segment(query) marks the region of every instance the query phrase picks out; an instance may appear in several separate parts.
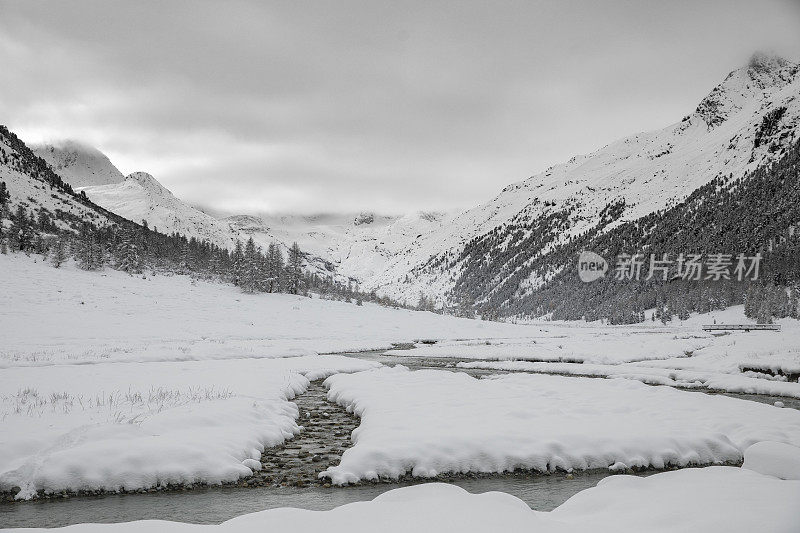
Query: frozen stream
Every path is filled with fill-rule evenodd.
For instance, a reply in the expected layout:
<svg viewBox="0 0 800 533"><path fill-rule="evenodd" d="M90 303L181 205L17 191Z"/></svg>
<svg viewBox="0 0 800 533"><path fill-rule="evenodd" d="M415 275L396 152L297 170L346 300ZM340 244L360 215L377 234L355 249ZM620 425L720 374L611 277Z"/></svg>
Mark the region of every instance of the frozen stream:
<svg viewBox="0 0 800 533"><path fill-rule="evenodd" d="M336 418L333 407L324 401L324 391L315 383L305 399L298 398L302 415L319 403L318 410L330 411L334 419L327 419L307 436L299 436L285 446L266 451L264 456L275 455L273 468L281 475L245 486L205 487L194 490L101 496L0 504L0 527L55 527L88 522L118 522L146 519L157 519L201 523L218 523L239 515L277 507L296 507L317 510L325 510L351 502L369 500L383 492L409 483L382 483L340 488L324 486L316 482L315 469L321 470L329 460L338 461L339 448L349 445L346 439L332 447L327 443L326 433ZM534 509L548 512L578 492L593 486L609 474L605 472L575 473L573 480L561 474L545 475L517 474L445 479L471 492L504 491L521 499ZM402 364L410 368L441 368L453 371L463 371L452 366L452 361L383 356L378 352L366 352L349 356L390 364ZM324 461L317 463L299 459L295 448L301 447L320 454ZM736 397L773 404L776 398L753 395L730 395ZM787 407L800 408L800 402L782 398ZM495 372L486 370L464 370L472 375L483 375ZM288 474L288 486L275 486L284 474ZM335 423L345 428L347 435L351 429L345 427L346 420ZM292 486L295 479L300 480L299 486ZM321 442L327 446L315 449ZM264 476L270 471L267 466Z"/></svg>

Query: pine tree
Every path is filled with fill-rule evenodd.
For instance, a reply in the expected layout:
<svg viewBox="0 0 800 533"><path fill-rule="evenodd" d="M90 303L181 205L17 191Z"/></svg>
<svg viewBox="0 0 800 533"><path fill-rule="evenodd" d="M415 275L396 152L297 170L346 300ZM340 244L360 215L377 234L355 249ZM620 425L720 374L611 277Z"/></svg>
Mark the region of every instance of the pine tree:
<svg viewBox="0 0 800 533"><path fill-rule="evenodd" d="M222 263L220 259L220 255L217 251L213 251L209 263L209 269L213 275L218 275L222 274Z"/></svg>
<svg viewBox="0 0 800 533"><path fill-rule="evenodd" d="M757 289L752 285L750 285L747 290L745 295L744 308L744 313L746 317L751 318L756 318L758 309L757 298Z"/></svg>
<svg viewBox="0 0 800 533"><path fill-rule="evenodd" d="M73 253L79 267L84 270L97 270L103 267L104 261L104 251L89 223L84 223L79 238L75 240Z"/></svg>
<svg viewBox="0 0 800 533"><path fill-rule="evenodd" d="M40 209L38 212L38 217L36 223L37 226L41 232L52 232L55 228L55 227L48 213L45 209Z"/></svg>
<svg viewBox="0 0 800 533"><path fill-rule="evenodd" d="M665 325L672 321L673 312L671 307L668 302L661 311L660 316L661 323Z"/></svg>
<svg viewBox="0 0 800 533"><path fill-rule="evenodd" d="M428 300L424 293L421 290L416 308L417 310L424 311L428 310Z"/></svg>
<svg viewBox="0 0 800 533"><path fill-rule="evenodd" d="M27 251L31 246L32 235L30 226L30 222L25 209L22 205L19 205L12 219L12 224L9 232L12 240L13 238L14 248L18 251Z"/></svg>
<svg viewBox="0 0 800 533"><path fill-rule="evenodd" d="M266 290L271 293L280 291L281 287L282 275L284 268L284 261L280 246L273 242L268 245L266 260Z"/></svg>
<svg viewBox="0 0 800 533"><path fill-rule="evenodd" d="M298 294L301 292L302 278L302 254L298 245L295 241L290 249L287 267L287 275L288 291L292 294Z"/></svg>
<svg viewBox="0 0 800 533"><path fill-rule="evenodd" d="M10 198L10 194L8 191L5 181L0 181L0 208L5 207L9 202Z"/></svg>
<svg viewBox="0 0 800 533"><path fill-rule="evenodd" d="M53 252L51 256L51 262L54 267L58 268L66 261L67 257L67 253L65 244L63 238L59 235L55 240L53 248Z"/></svg>
<svg viewBox="0 0 800 533"><path fill-rule="evenodd" d="M799 308L800 304L798 296L798 288L793 288L790 295L789 300L789 317L796 319L800 317L800 310Z"/></svg>
<svg viewBox="0 0 800 533"><path fill-rule="evenodd" d="M120 232L119 241L117 248L116 260L118 269L131 274L141 272L141 259L133 231L125 229Z"/></svg>
<svg viewBox="0 0 800 533"><path fill-rule="evenodd" d="M192 257L190 247L188 241L184 241L181 248L180 261L180 265L183 272L189 272L191 269L192 261Z"/></svg>
<svg viewBox="0 0 800 533"><path fill-rule="evenodd" d="M757 315L757 323L762 324L772 324L772 316L768 300L764 299L761 303L758 310Z"/></svg>
<svg viewBox="0 0 800 533"><path fill-rule="evenodd" d="M233 284L236 286L240 286L240 282L242 274L244 259L244 253L241 241L237 239L234 251L232 255L232 264Z"/></svg>
<svg viewBox="0 0 800 533"><path fill-rule="evenodd" d="M245 245L243 254L244 256L243 260L242 273L240 280L240 285L243 291L247 293L256 293L260 280L259 270L260 262L260 258L252 237L250 237Z"/></svg>

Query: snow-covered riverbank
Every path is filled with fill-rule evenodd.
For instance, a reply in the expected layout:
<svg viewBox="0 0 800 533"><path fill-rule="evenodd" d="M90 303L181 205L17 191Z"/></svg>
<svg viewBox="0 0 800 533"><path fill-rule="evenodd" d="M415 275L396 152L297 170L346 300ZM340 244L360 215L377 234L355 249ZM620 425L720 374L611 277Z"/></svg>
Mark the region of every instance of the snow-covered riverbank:
<svg viewBox="0 0 800 533"><path fill-rule="evenodd" d="M133 490L170 484L217 483L234 481L261 468L261 451L281 443L299 432L297 406L290 400L307 389L309 381L341 371L350 372L371 368L377 364L344 357L315 355L292 358L98 364L8 368L0 370L0 424L1 428L0 490L18 492L17 498L31 498L40 490L46 493L101 489L106 491Z"/></svg>
<svg viewBox="0 0 800 533"><path fill-rule="evenodd" d="M694 315L688 320L664 326L648 323L625 326L607 326L596 324L554 322L542 324L543 331L531 338L494 339L440 342L432 345L419 343L412 349L387 351L393 356L449 359L460 368L582 376L626 378L647 383L685 388L800 398L800 321L789 319L780 320L781 331L739 331L713 334L702 330L702 324L717 323L739 324L753 322L744 316L742 306L736 306L706 315Z"/></svg>
<svg viewBox="0 0 800 533"><path fill-rule="evenodd" d="M408 474L425 478L448 472L499 472L525 468L540 471L607 468L618 471L630 468L720 464L740 462L746 447L763 440L800 444L800 412L733 398L690 393L667 387L651 387L631 380L603 380L529 374L496 375L477 379L465 374L438 370L410 371L402 367L386 368L328 378L329 398L361 416L361 423L353 436L354 446L345 452L339 465L326 471L335 483L344 484L364 479L393 478Z"/></svg>
<svg viewBox="0 0 800 533"><path fill-rule="evenodd" d="M372 532L377 528L386 532L436 532L440 531L483 532L487 531L560 533L593 531L618 533L648 531L727 533L759 531L774 533L794 533L800 523L800 480L783 480L748 469L722 466L662 473L645 478L629 476L614 476L601 481L597 487L582 491L551 512L534 512L521 500L501 492L471 494L456 486L434 483L392 490L368 502L351 503L325 512L286 508L269 510L238 517L216 526L187 524L162 521L142 521L114 524L76 525L57 530L68 532L88 531L103 533L224 531L228 532L287 531Z"/></svg>

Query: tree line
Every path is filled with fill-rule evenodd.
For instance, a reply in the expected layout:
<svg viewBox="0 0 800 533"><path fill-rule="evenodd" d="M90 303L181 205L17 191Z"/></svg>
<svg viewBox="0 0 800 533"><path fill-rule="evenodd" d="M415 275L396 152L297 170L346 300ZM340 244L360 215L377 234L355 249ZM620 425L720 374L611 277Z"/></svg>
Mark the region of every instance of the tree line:
<svg viewBox="0 0 800 533"><path fill-rule="evenodd" d="M296 243L289 247L285 260L280 244L270 243L264 251L250 237L246 242L236 241L232 251L208 241L173 233L168 235L149 227L145 219L138 224L123 218L91 202L83 192L77 193L42 159L34 154L16 135L0 124L0 138L10 150L0 149L0 164L48 187L55 204L69 200L86 208L83 216L58 208L50 210L31 199L12 198L7 184L0 180L0 253L40 254L58 268L72 258L79 268L89 271L111 268L135 275L150 273L176 273L233 284L246 293L277 292L307 295L311 290L326 299L344 300L359 304L368 301L386 306L405 307L398 302L371 292L361 291L353 280L343 281L335 278L332 272L326 275L304 269L305 255Z"/></svg>
<svg viewBox="0 0 800 533"><path fill-rule="evenodd" d="M606 228L622 216L626 207L621 201L607 205L593 228L579 235L568 236L569 222L576 206L547 207L539 217L523 211L507 223L469 241L460 255L445 253L431 259L420 271L451 270L458 272L450 298L473 308L475 313L511 317L547 317L566 320L605 320L617 324L688 317L690 312L704 312L744 303L746 315L763 323L786 317L797 317L800 278L800 140L775 152L780 156L772 163L762 166L738 179L722 174L690 194L685 200L633 221ZM623 254L658 255L740 253L751 256L761 253L761 276L756 280L716 280L682 281L671 271L667 279L616 280L612 274L591 283L582 283L577 275L577 257L584 250L594 251L609 261Z"/></svg>
<svg viewBox="0 0 800 533"><path fill-rule="evenodd" d="M285 256L280 244L272 242L263 250L251 237L246 241L237 240L232 252L206 241L177 234L166 235L150 229L144 220L141 224L100 226L84 221L77 232L61 228L57 222L58 218L45 208L31 211L20 204L12 211L6 183L0 181L0 253L39 254L56 268L73 259L79 269L91 271L109 268L137 275L164 273L189 275L197 279L214 280L232 284L246 293L283 293L307 295L312 291L327 299L349 301L360 305L365 301L392 307L408 307L390 298L361 290L353 280L342 282L331 275L321 275L304 269L304 254L296 242L289 247Z"/></svg>

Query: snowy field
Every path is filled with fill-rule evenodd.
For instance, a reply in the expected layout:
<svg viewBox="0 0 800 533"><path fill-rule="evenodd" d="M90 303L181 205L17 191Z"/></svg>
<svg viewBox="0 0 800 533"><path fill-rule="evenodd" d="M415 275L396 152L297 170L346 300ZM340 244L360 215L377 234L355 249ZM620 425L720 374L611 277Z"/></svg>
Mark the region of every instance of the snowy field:
<svg viewBox="0 0 800 533"><path fill-rule="evenodd" d="M614 476L601 481L597 487L582 491L551 512L536 512L516 497L500 492L472 494L452 485L433 483L392 490L368 502L353 503L323 512L286 508L264 511L235 518L218 526L198 525L161 521L144 521L116 524L76 525L58 530L67 532L125 533L132 532L181 532L220 531L242 533L269 531L287 531L374 532L377 526L383 532L434 531L452 531L483 533L488 531L553 533L600 532L692 532L721 533L763 531L774 533L794 533L800 520L800 480L783 480L748 469L721 466L661 473L650 477ZM27 529L23 531L53 531Z"/></svg>
<svg viewBox="0 0 800 533"><path fill-rule="evenodd" d="M643 385L637 381L707 387L711 378L742 381L725 387L763 386L764 392L794 395L798 384L741 369L743 364L760 364L776 373L798 367L799 334L793 323L779 333L735 334L717 337L702 333L698 325L713 318L701 317L682 325L617 327L561 323L502 324L287 295L244 295L233 287L176 276L132 277L116 271L87 273L66 265L59 270L33 258L0 255L0 292L4 297L0 318L0 491L20 487L20 499L42 490L133 489L178 483L234 481L260 468L260 452L301 432L293 398L307 389L308 381L328 377L329 398L361 415L361 424L353 436L355 444L329 472L337 483L408 473L429 477L441 472L606 468L623 471L629 467L712 464L740 461L748 445L765 440L800 446L800 412L744 401ZM577 369L620 379L603 380L527 374L504 375L479 380L460 373L432 370L415 372L325 353L388 348L392 343L437 340L396 354L463 359L462 365L544 365L542 372L581 373ZM479 498L450 492L442 498Z"/></svg>
<svg viewBox="0 0 800 533"><path fill-rule="evenodd" d="M744 317L741 305L723 311L693 316L689 320L664 326L648 323L626 326L605 326L596 324L552 322L540 324L540 331L530 338L492 339L442 342L430 345L418 344L412 350L392 350L386 353L399 356L455 359L458 367L465 368L564 374L577 376L614 377L638 380L646 383L731 392L762 394L800 398L800 383L794 381L800 372L800 322L792 319L781 320L782 331L729 332L715 335L702 331L702 324L744 324L754 322Z"/></svg>
<svg viewBox="0 0 800 533"><path fill-rule="evenodd" d="M399 366L346 375L340 374L328 377L329 398L361 416L361 424L353 433L354 445L345 452L339 465L326 470L334 483L343 484L365 479L396 478L407 473L424 478L452 472L502 472L521 468L541 471L598 469L625 470L632 467L655 467L721 464L741 461L746 447L763 440L800 445L800 412L744 400L688 392L666 387L653 387L631 380L604 380L528 374L491 375L479 380L466 374L437 370L411 371Z"/></svg>
<svg viewBox="0 0 800 533"><path fill-rule="evenodd" d="M380 365L342 356L318 355L322 352L389 347L392 343L430 337L447 339L490 335L507 336L533 328L479 322L436 315L285 295L244 295L231 286L196 281L183 276L132 277L118 271L82 272L67 264L59 270L28 257L0 255L0 293L4 297L0 318L0 490L22 489L18 497L31 497L37 490L132 489L177 483L233 481L259 468L260 451L292 437L298 430L296 405L289 400L306 390L308 380L320 379L337 372L355 372Z"/></svg>
<svg viewBox="0 0 800 533"><path fill-rule="evenodd" d="M159 361L234 358L277 357L390 348L394 342L410 342L420 339L463 339L530 336L541 328L469 320L429 313L385 308L367 303L362 306L284 294L244 294L232 286L191 280L188 276L156 276L143 279L112 270L97 273L80 271L68 264L57 270L45 263L16 255L1 255L0 260L0 291L5 301L0 307L0 367L62 363L117 361Z"/></svg>

